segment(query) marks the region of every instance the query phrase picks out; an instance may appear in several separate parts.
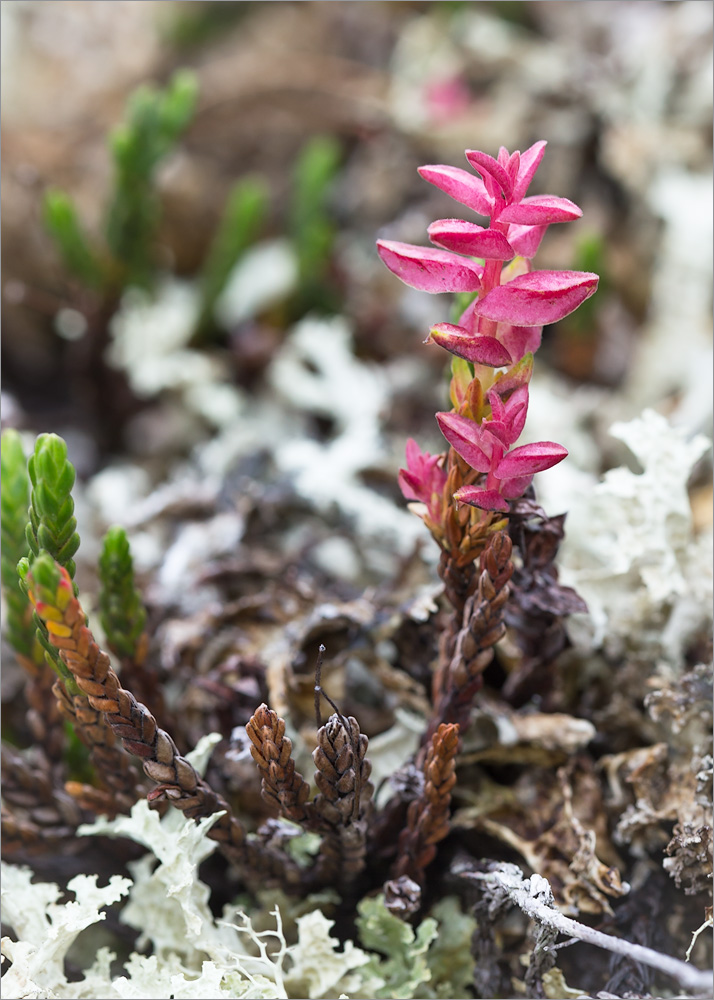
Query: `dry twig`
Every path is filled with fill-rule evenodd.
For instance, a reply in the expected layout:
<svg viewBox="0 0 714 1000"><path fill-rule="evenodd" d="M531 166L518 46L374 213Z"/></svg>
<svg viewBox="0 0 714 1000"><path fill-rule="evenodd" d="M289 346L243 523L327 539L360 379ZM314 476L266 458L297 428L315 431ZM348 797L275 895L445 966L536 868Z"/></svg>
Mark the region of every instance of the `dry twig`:
<svg viewBox="0 0 714 1000"><path fill-rule="evenodd" d="M644 946L629 942L589 927L563 915L556 909L551 888L547 880L536 873L526 880L521 870L515 865L503 863L488 872L463 872L464 877L485 883L497 898L507 899L533 920L573 939L605 949L656 969L679 983L682 987L703 997L710 996L712 978L710 972L701 971L682 961Z"/></svg>

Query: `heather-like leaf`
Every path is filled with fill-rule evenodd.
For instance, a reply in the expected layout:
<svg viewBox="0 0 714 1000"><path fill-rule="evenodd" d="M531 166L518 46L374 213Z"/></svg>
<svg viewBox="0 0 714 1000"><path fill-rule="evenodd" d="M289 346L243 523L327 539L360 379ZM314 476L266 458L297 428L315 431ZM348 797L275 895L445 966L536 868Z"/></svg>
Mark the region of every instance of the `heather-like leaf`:
<svg viewBox="0 0 714 1000"><path fill-rule="evenodd" d="M562 222L573 221L582 216L582 210L569 199L548 195L528 197L505 208L499 217L499 222L539 226Z"/></svg>
<svg viewBox="0 0 714 1000"><path fill-rule="evenodd" d="M479 472L486 473L490 468L490 455L491 449L483 434L481 427L473 421L457 414L441 412L436 414L437 421L444 436L462 458L474 469Z"/></svg>
<svg viewBox="0 0 714 1000"><path fill-rule="evenodd" d="M507 261L517 255L505 236L497 230L489 229L458 219L442 219L434 222L428 228L429 237L433 243L448 250L477 257Z"/></svg>
<svg viewBox="0 0 714 1000"><path fill-rule="evenodd" d="M489 216L493 208L493 200L488 193L483 181L478 177L461 168L445 165L425 165L418 169L420 176L443 191L455 200L465 205L482 216Z"/></svg>
<svg viewBox="0 0 714 1000"><path fill-rule="evenodd" d="M474 310L476 314L492 320L523 326L543 325L556 322L572 312L597 290L598 275L586 272L554 271L536 271L515 277L511 282L495 288L476 304Z"/></svg>
<svg viewBox="0 0 714 1000"><path fill-rule="evenodd" d="M502 458L495 470L498 479L506 479L523 476L529 476L552 467L567 457L568 452L563 446L553 442L540 442L521 446L514 449Z"/></svg>
<svg viewBox="0 0 714 1000"><path fill-rule="evenodd" d="M515 252L520 256L531 260L537 252L548 227L547 225L511 225L509 228L508 239L509 243Z"/></svg>
<svg viewBox="0 0 714 1000"><path fill-rule="evenodd" d="M483 269L467 259L443 250L426 247L421 247L394 241L379 240L377 244L380 257L389 269L406 284L423 291L432 293L453 292L473 292L480 288Z"/></svg>
<svg viewBox="0 0 714 1000"><path fill-rule="evenodd" d="M454 498L459 502L480 508L485 510L506 512L510 509L508 503L499 491L491 489L483 489L473 486L463 486L454 494Z"/></svg>
<svg viewBox="0 0 714 1000"><path fill-rule="evenodd" d="M442 323L433 327L430 333L430 340L454 354L472 363L495 367L499 367L510 364L513 360L507 349L495 338L487 336L474 336L465 328L446 323Z"/></svg>
<svg viewBox="0 0 714 1000"><path fill-rule="evenodd" d="M513 189L512 198L513 201L519 201L524 197L529 186L539 166L545 152L546 140L540 140L535 143L524 152L520 156L518 179Z"/></svg>
<svg viewBox="0 0 714 1000"><path fill-rule="evenodd" d="M512 182L506 169L496 160L487 154L477 150L466 150L466 156L470 164L482 174L487 190L491 186L495 195L499 188L508 200L511 196L513 188Z"/></svg>

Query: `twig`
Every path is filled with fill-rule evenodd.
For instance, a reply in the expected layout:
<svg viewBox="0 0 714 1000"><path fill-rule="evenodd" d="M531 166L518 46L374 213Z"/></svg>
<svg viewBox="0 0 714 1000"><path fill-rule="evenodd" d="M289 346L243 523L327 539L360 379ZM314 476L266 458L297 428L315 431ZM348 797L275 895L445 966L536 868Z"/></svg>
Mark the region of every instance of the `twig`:
<svg viewBox="0 0 714 1000"><path fill-rule="evenodd" d="M555 907L550 885L546 879L536 873L526 880L517 865L501 864L494 870L486 873L464 872L464 877L488 883L521 909L528 917L548 926L560 933L649 966L674 979L686 989L707 996L712 984L711 974L694 968L681 960L660 953L650 948L609 935L580 923L561 914Z"/></svg>

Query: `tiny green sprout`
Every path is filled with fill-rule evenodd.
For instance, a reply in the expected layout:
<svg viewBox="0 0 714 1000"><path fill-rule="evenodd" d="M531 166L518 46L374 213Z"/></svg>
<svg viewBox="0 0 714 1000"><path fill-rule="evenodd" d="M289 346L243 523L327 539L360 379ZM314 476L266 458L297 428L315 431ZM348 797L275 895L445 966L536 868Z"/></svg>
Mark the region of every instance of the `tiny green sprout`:
<svg viewBox="0 0 714 1000"><path fill-rule="evenodd" d="M120 657L137 658L140 640L144 632L147 616L139 592L135 587L132 555L126 533L122 527L114 526L106 532L99 561L101 588L99 602L101 616L100 620L110 646Z"/></svg>

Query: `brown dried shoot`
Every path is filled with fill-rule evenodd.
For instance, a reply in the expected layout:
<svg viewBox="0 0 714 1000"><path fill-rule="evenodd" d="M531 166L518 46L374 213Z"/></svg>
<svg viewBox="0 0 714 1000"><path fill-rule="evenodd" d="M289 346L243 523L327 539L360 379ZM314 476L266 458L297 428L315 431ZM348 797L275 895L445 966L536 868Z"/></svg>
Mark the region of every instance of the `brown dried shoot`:
<svg viewBox="0 0 714 1000"><path fill-rule="evenodd" d="M459 741L459 726L455 724L441 724L432 738L423 767L425 783L422 794L410 804L407 814L407 824L400 834L397 857L392 873L394 880L406 875L417 883L423 884L424 870L433 860L436 854L436 844L447 836L449 829L449 815L451 792L456 780L455 762Z"/></svg>
<svg viewBox="0 0 714 1000"><path fill-rule="evenodd" d="M325 833L318 865L320 876L326 880L334 879L339 874L344 881L351 882L365 865L367 819L371 811L373 787L369 780L371 765L365 755L369 741L354 718L334 713L318 731L318 745L313 755L317 769L315 777L319 792L314 801L314 811Z"/></svg>
<svg viewBox="0 0 714 1000"><path fill-rule="evenodd" d="M300 773L296 771L292 755L292 742L285 736L286 722L265 705L261 704L247 724L246 730L251 742L251 754L261 773L263 798L277 807L287 819L303 824L309 817L309 786Z"/></svg>

